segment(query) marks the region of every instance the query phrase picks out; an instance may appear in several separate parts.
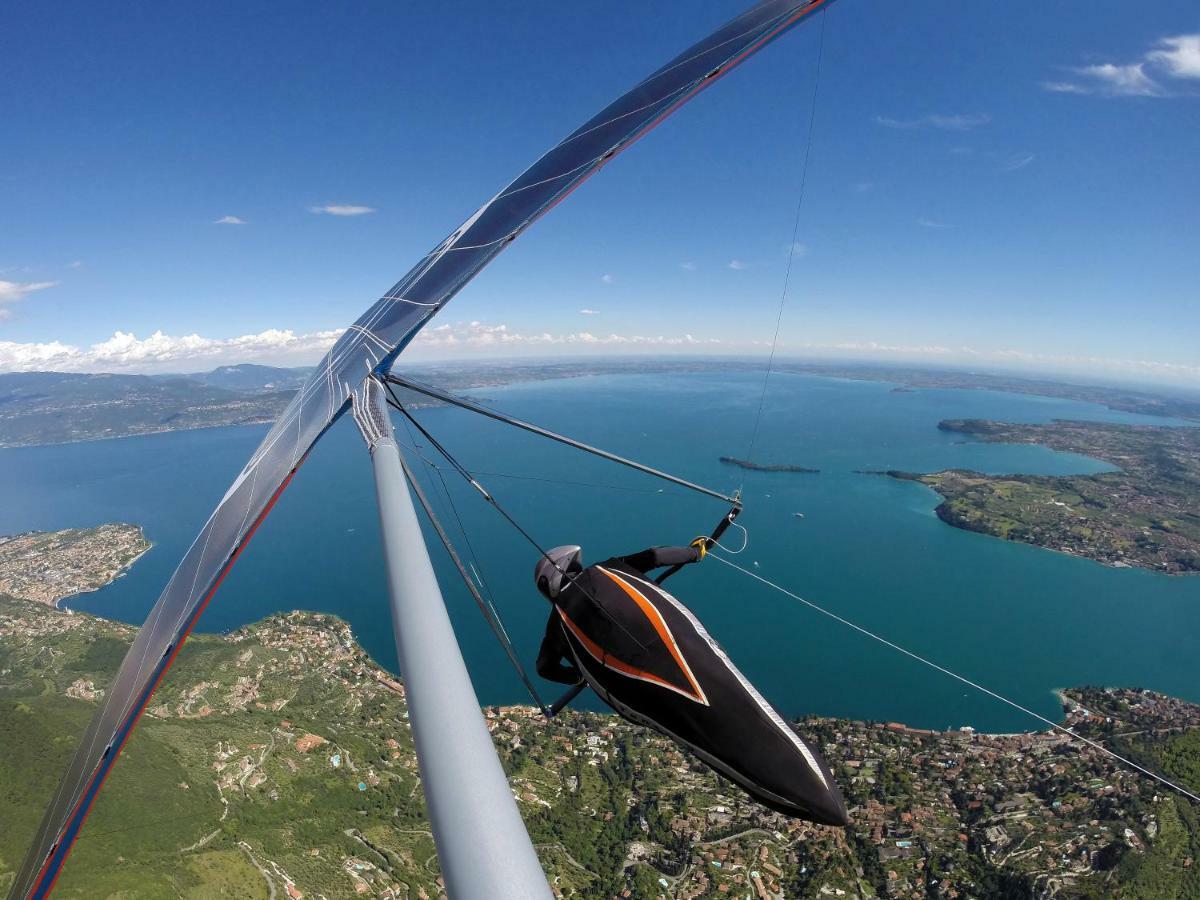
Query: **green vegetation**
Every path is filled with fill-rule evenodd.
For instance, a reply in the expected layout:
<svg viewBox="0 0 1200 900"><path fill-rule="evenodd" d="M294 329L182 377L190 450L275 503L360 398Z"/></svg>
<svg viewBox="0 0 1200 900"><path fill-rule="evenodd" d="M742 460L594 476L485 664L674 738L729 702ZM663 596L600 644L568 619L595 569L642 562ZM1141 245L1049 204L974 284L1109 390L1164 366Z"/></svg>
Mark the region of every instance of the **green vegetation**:
<svg viewBox="0 0 1200 900"><path fill-rule="evenodd" d="M990 736L821 719L800 723L829 759L850 804L854 826L846 832L791 820L757 806L671 742L612 716L568 712L548 723L529 707L484 710L542 863L562 897L742 896L755 890L754 872L769 893L815 897L841 890L861 896L1033 896L1051 886L1059 896L1196 896L1197 810L1185 801L1058 735ZM403 687L366 658L341 620L292 612L225 636L197 635L187 644L107 782L58 886L61 897L211 897L357 896L437 897L442 891L408 729ZM0 599L0 843L0 890L6 889L71 752L133 631L128 627L15 599ZM1200 708L1144 691L1069 691L1067 723L1195 786L1200 766Z"/></svg>
<svg viewBox="0 0 1200 900"><path fill-rule="evenodd" d="M991 442L1042 444L1056 450L1088 455L1120 467L1120 471L1091 475L1051 476L1011 475L993 476L956 469L927 475L888 473L926 483L945 498L936 511L941 519L957 527L1079 555L1118 567L1137 566L1173 574L1200 573L1200 428L1133 426L1102 423L1058 421L1044 425L1017 425L979 420L942 421L940 429Z"/></svg>
<svg viewBox="0 0 1200 900"><path fill-rule="evenodd" d="M268 422L276 418L290 400L295 390L266 390L252 394L209 385L183 377L161 378L139 375L94 375L51 373L0 374L0 447L61 443L214 426Z"/></svg>

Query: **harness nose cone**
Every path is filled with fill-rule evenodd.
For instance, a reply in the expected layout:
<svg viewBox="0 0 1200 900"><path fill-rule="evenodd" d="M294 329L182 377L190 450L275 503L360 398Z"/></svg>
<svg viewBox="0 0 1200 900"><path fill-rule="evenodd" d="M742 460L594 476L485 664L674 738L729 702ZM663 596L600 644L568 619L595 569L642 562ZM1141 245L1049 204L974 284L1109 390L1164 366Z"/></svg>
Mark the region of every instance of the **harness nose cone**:
<svg viewBox="0 0 1200 900"><path fill-rule="evenodd" d="M850 821L841 792L834 783L831 777L827 775L828 788L818 786L806 796L806 805L802 812L804 817L821 824L839 827L849 826Z"/></svg>
<svg viewBox="0 0 1200 900"><path fill-rule="evenodd" d="M842 827L849 825L849 817L842 794L827 764L815 748L790 725L755 717L756 721L744 722L740 740L723 748L722 756L738 764L750 790L765 805L784 813L821 824ZM757 747L752 751L749 746L756 737Z"/></svg>

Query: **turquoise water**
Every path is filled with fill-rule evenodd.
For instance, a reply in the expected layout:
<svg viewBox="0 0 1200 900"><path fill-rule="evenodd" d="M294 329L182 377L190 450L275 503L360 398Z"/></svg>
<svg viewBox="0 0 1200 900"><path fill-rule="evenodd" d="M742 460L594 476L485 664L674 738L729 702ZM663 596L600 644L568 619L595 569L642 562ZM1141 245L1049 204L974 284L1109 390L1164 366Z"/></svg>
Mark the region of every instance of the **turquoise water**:
<svg viewBox="0 0 1200 900"><path fill-rule="evenodd" d="M1143 686L1200 701L1200 578L1174 578L1137 570L1120 570L947 527L933 515L937 495L920 485L853 473L855 469L935 470L959 466L983 471L1057 474L1105 470L1102 462L1036 447L978 444L936 430L942 418L978 417L1035 423L1061 417L1162 424L1089 404L980 391L930 390L895 394L887 384L785 375L773 376L756 460L820 468L820 475L747 472L718 463L719 455L745 456L762 380L754 374L608 376L523 384L475 392L502 409L727 492L744 482L750 543L738 562L855 621L1052 717L1058 713L1053 688L1085 683ZM74 608L139 623L192 539L266 430L255 427L204 430L81 444L0 451L0 533L92 525L117 520L141 523L156 546L126 576L104 590L70 601ZM752 680L785 711L904 721L917 726L1018 730L1034 726L1024 717L711 561L685 570L670 583L674 592L692 606ZM334 612L350 620L361 642L383 664L394 668L370 467L357 433L347 420L331 430L294 481L199 623L202 630L225 631L278 610L301 608ZM480 474L480 479L544 544L581 543L592 560L654 544L683 542L712 528L722 505L458 410L438 409L418 413L430 429L475 471L583 482L576 486ZM535 654L547 609L530 584L535 552L448 471L445 478L484 575L524 660ZM523 690L447 561L434 554L474 680L484 703L522 702Z"/></svg>

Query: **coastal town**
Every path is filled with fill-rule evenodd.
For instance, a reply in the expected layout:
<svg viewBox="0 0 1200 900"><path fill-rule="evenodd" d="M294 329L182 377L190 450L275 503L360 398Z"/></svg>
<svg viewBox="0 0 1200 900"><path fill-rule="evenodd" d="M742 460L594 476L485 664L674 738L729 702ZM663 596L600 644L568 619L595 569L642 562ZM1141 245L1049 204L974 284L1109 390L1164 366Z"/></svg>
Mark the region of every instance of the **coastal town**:
<svg viewBox="0 0 1200 900"><path fill-rule="evenodd" d="M29 533L0 537L0 594L21 598L53 606L65 598L99 589L115 579L152 546L139 526L123 524L106 524L95 528Z"/></svg>
<svg viewBox="0 0 1200 900"><path fill-rule="evenodd" d="M514 792L558 897L834 897L1143 896L1132 889L1150 877L1196 887L1197 811L1186 800L1061 731L1002 735L811 717L797 727L820 745L847 797L853 825L844 831L800 822L762 808L672 742L611 715L567 711L548 723L535 708L516 706L483 710ZM140 886L136 896L178 895L157 887L183 885L197 897L237 882L245 896L431 898L443 895L407 718L403 683L367 657L344 622L332 616L289 612L223 636L196 634L169 674L105 788L58 889L63 896L103 896ZM0 790L18 813L0 836L0 889L7 884L69 749L134 636L129 627L12 598L0 600L0 746ZM1063 692L1064 727L1094 736L1186 780L1199 770L1200 707L1142 690L1089 689ZM153 796L155 828L130 828Z"/></svg>

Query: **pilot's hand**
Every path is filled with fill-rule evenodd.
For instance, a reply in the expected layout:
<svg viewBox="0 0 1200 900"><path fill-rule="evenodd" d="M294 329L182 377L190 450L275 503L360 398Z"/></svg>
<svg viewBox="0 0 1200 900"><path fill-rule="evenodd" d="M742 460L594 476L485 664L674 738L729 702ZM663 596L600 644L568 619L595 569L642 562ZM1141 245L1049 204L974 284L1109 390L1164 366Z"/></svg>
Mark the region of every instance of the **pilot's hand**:
<svg viewBox="0 0 1200 900"><path fill-rule="evenodd" d="M709 538L705 536L698 536L688 545L697 550L699 555L697 561L703 560L708 551Z"/></svg>

